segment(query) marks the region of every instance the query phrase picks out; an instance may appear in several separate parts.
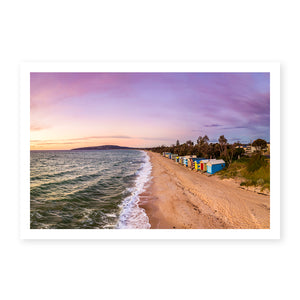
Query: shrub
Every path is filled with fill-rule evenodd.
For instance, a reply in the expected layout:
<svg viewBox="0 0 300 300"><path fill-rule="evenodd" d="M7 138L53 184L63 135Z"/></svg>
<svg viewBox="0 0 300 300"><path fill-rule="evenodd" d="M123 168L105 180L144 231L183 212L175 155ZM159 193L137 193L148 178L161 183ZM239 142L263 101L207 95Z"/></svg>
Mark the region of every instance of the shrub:
<svg viewBox="0 0 300 300"><path fill-rule="evenodd" d="M264 157L258 154L254 155L253 155L248 162L247 167L247 171L250 172L254 172L258 170L262 167L264 167L268 164Z"/></svg>
<svg viewBox="0 0 300 300"><path fill-rule="evenodd" d="M264 183L264 179L260 178L259 178L256 183L258 184L256 185L263 185Z"/></svg>

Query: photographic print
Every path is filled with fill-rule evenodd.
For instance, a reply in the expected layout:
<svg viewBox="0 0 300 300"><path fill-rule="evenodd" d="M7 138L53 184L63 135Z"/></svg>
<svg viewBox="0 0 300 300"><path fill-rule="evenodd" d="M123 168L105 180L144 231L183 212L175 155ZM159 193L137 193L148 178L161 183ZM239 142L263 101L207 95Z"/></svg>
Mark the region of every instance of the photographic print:
<svg viewBox="0 0 300 300"><path fill-rule="evenodd" d="M273 156L277 156L271 136L271 95L271 76L280 76L271 67L248 71L212 68L175 70L161 69L117 71L115 67L108 70L89 71L73 68L69 72L64 66L56 71L54 66L44 69L28 67L24 73L25 98L30 98L30 144L29 179L25 206L26 232L39 232L39 237L45 232L85 232L104 233L118 232L117 237L130 231L146 238L160 232L168 232L173 237L185 237L194 238L201 237L201 231L219 233L238 231L243 237L243 232L271 231L271 212L278 210L279 202L271 202L271 161L277 163Z"/></svg>

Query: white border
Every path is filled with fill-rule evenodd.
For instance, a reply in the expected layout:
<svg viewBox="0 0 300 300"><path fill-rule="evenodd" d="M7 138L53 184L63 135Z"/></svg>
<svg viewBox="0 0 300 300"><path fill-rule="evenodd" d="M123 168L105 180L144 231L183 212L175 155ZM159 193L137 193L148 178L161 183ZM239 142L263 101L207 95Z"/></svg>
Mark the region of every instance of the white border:
<svg viewBox="0 0 300 300"><path fill-rule="evenodd" d="M21 239L280 239L280 234L280 112L280 63L205 63L183 62L140 62L126 63L121 62L113 63L103 63L22 63L21 68L20 107L21 111L20 130L20 229ZM271 162L271 193L270 204L271 210L270 229L178 229L174 230L162 229L127 229L112 230L104 229L30 229L30 72L270 72L270 122ZM276 170L273 168L276 161Z"/></svg>

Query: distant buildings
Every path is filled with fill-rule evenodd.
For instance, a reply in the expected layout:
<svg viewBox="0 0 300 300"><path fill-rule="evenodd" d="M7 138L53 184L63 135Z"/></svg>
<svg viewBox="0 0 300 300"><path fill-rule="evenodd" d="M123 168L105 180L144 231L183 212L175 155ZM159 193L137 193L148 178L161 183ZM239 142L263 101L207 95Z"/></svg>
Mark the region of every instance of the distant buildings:
<svg viewBox="0 0 300 300"><path fill-rule="evenodd" d="M252 146L252 144L244 144L236 146L236 148L240 148L244 149L246 155L251 155L257 151L256 147ZM265 149L261 149L263 150L263 154L266 155L270 155L270 143L267 143L267 147Z"/></svg>

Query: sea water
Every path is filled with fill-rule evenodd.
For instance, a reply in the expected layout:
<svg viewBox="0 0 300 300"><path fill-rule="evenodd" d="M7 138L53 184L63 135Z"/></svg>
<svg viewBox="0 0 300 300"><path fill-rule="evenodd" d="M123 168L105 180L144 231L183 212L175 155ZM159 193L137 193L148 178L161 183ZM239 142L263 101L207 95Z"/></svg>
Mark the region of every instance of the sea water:
<svg viewBox="0 0 300 300"><path fill-rule="evenodd" d="M139 196L144 190L145 185L151 177L151 164L147 152L136 150L93 150L83 151L31 151L30 156L30 229L87 229L102 228L107 229L120 228L150 228L149 220L144 210L139 207Z"/></svg>

